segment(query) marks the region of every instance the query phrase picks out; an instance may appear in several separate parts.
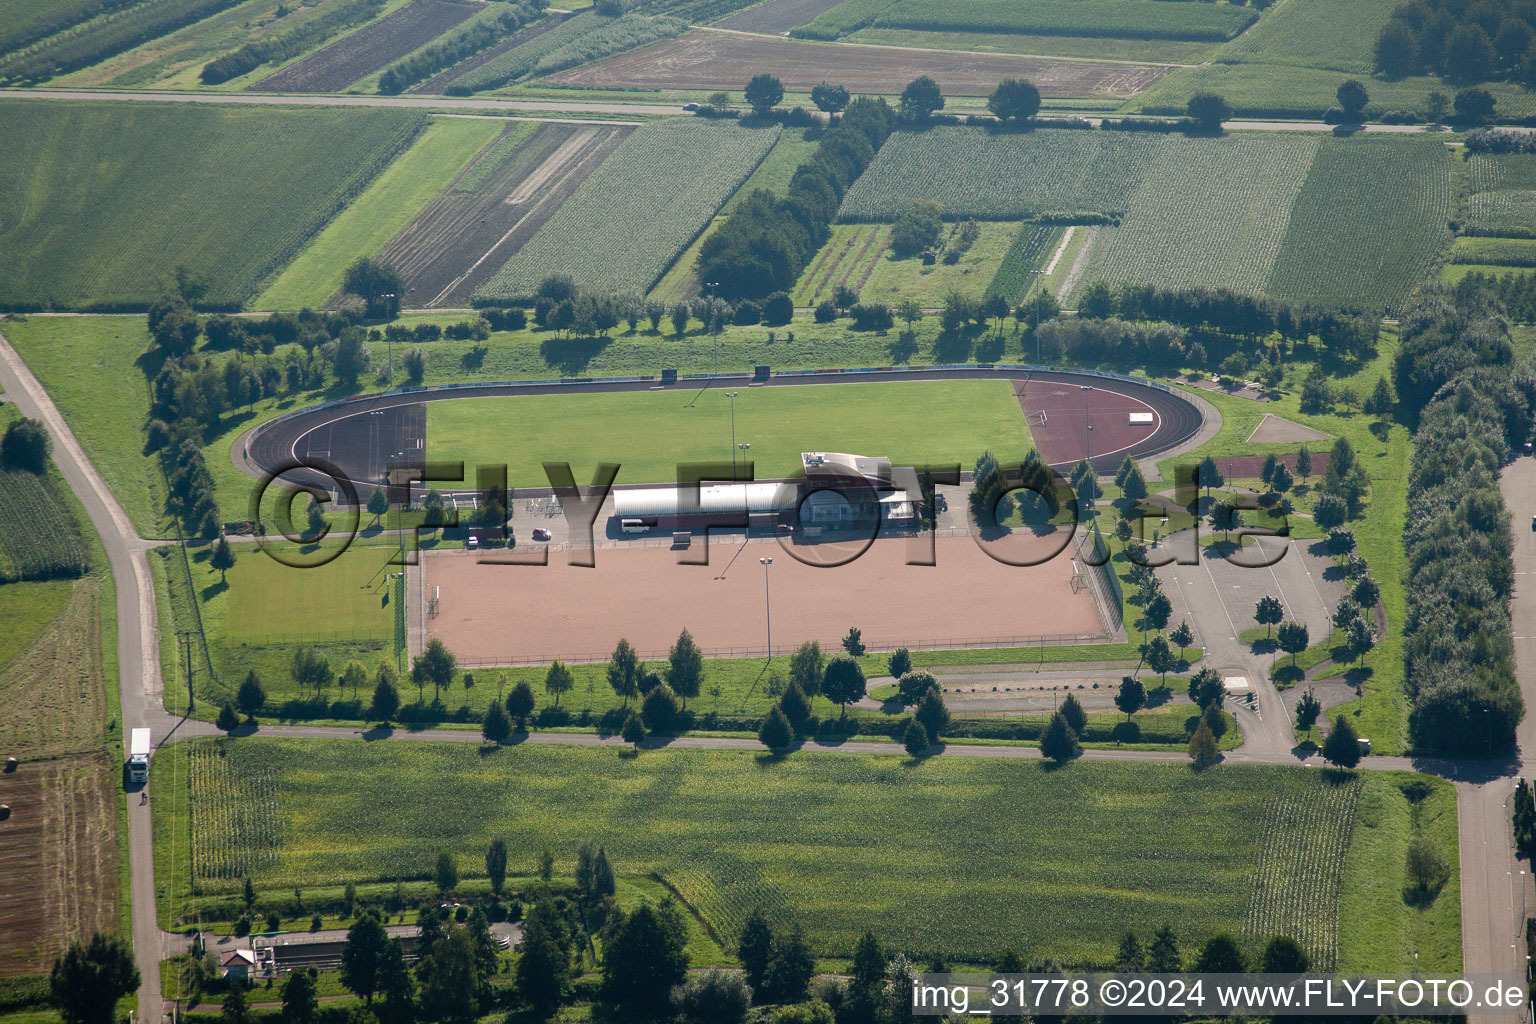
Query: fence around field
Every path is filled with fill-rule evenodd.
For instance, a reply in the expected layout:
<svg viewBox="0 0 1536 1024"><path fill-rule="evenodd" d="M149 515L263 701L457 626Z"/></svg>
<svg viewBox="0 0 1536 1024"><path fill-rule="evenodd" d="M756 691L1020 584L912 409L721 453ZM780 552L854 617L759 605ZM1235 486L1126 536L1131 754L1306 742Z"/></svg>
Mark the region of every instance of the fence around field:
<svg viewBox="0 0 1536 1024"><path fill-rule="evenodd" d="M1077 560L1089 581L1090 588L1109 634L1119 634L1123 628L1124 597L1120 579L1115 571L1106 545L1096 523L1091 528L1074 532L1074 546Z"/></svg>
<svg viewBox="0 0 1536 1024"><path fill-rule="evenodd" d="M888 653L902 647L914 652L956 650L1021 648L1076 645L1109 642L1112 636L1103 631L1094 633L946 638L897 644L871 643L866 644L868 653ZM457 659L458 666L465 669L506 668L547 665L557 658L566 664L594 664L610 661L612 649L598 652L572 654L560 651L517 659ZM768 658L770 651L765 645L717 646L701 648L705 657L713 659L730 659ZM665 661L671 655L668 649L636 651L640 661ZM788 657L796 648L796 643L773 647L772 654L777 657ZM829 654L840 653L832 649Z"/></svg>

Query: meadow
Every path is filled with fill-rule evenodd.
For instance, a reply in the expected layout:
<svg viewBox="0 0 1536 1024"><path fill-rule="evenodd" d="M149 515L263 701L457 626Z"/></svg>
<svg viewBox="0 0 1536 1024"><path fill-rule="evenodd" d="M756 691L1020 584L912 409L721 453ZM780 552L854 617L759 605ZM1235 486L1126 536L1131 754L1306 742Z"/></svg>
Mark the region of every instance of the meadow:
<svg viewBox="0 0 1536 1024"><path fill-rule="evenodd" d="M1265 291L1280 298L1370 309L1391 308L1422 281L1449 238L1446 226L1451 210L1451 158L1442 143L1434 137L1386 138L1324 138L1291 212L1290 223Z"/></svg>
<svg viewBox="0 0 1536 1024"><path fill-rule="evenodd" d="M426 125L427 115L417 111L299 109L56 103L0 103L0 134L37 140L37 145L9 148L0 160L0 207L10 212L0 222L0 252L4 252L0 308L143 308L161 296L176 266L186 266L207 280L206 303L238 307L273 272L283 266L411 142ZM351 154L346 162L333 159L339 149ZM113 152L114 160L100 161L102 151Z"/></svg>
<svg viewBox="0 0 1536 1024"><path fill-rule="evenodd" d="M569 461L580 476L600 461L621 463L620 484L675 481L677 462L731 459L731 402L719 388L702 392L678 391L474 398L428 404L426 448L429 458L508 464L510 487L544 486L543 461ZM783 478L799 472L801 451L842 451L889 457L897 465L971 463L985 449L1004 461L1021 459L1032 444L1019 406L1007 381L921 381L885 384L810 385L739 390L734 401L736 440L749 443L758 479Z"/></svg>
<svg viewBox="0 0 1536 1024"><path fill-rule="evenodd" d="M894 756L810 753L781 760L747 753L676 750L632 757L616 750L524 746L487 755L468 744L382 744L274 740L185 744L171 755L181 761L214 746L227 764L192 775L191 814L171 821L172 801L156 802L158 851L184 893L193 866L205 891L236 891L238 875L249 870L259 889L425 876L437 848L474 865L491 836L505 836L513 863L529 862L542 847L564 851L589 838L605 843L619 875L655 873L675 887L716 933L731 940L751 905L801 923L820 956L846 956L864 928L919 956L940 951L955 962L991 962L1009 946L1074 965L1107 962L1125 928L1145 933L1173 921L1187 950L1218 929L1240 933L1253 908L1279 901L1324 919L1346 912L1355 900L1399 885L1397 874L1341 896L1337 883L1316 885L1301 844L1285 843L1270 828L1287 806L1320 806L1309 826L1346 839L1353 819L1348 801L1327 798L1334 787L1359 785L1315 770L1231 766L1197 774L1184 765L1077 763L1056 771L1032 761L944 759L920 763ZM228 809L248 803L268 809L231 828ZM389 779L391 800L377 800L377 779ZM573 796L570 779L583 779L579 801Z"/></svg>
<svg viewBox="0 0 1536 1024"><path fill-rule="evenodd" d="M389 166L306 246L251 304L260 310L288 310L321 306L340 289L346 268L357 259L375 254L503 132L501 121L466 118L434 118L413 145Z"/></svg>
<svg viewBox="0 0 1536 1024"><path fill-rule="evenodd" d="M939 6L928 0L895 0L873 19L874 26L926 30L945 30L1052 35L1152 38L1205 41L1230 39L1259 18L1251 8L1228 4L1141 0L950 0Z"/></svg>
<svg viewBox="0 0 1536 1024"><path fill-rule="evenodd" d="M1093 249L1080 282L1153 284L1164 288L1221 287L1252 294L1263 291L1287 230L1293 205L1320 143L1312 136L1255 137L1245 134L1165 145L1153 156L1128 204L1128 211L1118 227L1108 228Z"/></svg>
<svg viewBox="0 0 1536 1024"><path fill-rule="evenodd" d="M960 127L940 126L917 132L894 132L865 171L845 195L838 217L842 222L892 221L915 199L939 201L944 217L1014 221L1052 212L1123 213L1151 155L1171 141L1151 134L1049 129L1005 134Z"/></svg>
<svg viewBox="0 0 1536 1024"><path fill-rule="evenodd" d="M894 307L907 298L915 299L925 308L941 306L947 293L954 291L977 298L988 292L1021 230L1032 235L1037 229L1034 224L1024 228L1013 222L981 222L975 242L960 253L957 263L946 263L944 256L931 266L924 266L921 257L898 259L884 246L873 262L872 270L857 289L863 302L882 302ZM945 250L956 250L960 224L946 224L944 232Z"/></svg>
<svg viewBox="0 0 1536 1024"><path fill-rule="evenodd" d="M646 292L709 223L726 199L746 180L778 140L779 127L752 129L697 119L669 119L639 126L577 189L523 248L511 256L476 298L495 299L530 294L539 281L553 273L569 273L581 287L603 290Z"/></svg>

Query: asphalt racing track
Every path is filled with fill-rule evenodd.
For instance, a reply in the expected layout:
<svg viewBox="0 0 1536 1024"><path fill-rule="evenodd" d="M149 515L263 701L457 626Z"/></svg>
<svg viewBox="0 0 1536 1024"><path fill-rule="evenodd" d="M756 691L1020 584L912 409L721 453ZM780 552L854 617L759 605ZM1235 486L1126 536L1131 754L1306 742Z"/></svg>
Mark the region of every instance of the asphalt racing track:
<svg viewBox="0 0 1536 1024"><path fill-rule="evenodd" d="M1197 406L1177 393L1151 383L1085 372L1032 370L1018 367L981 366L926 369L888 369L770 375L761 386L969 379L1013 380L1036 440L1047 461L1061 469L1080 460L1092 443L1094 464L1099 473L1112 473L1124 457L1148 458L1173 448L1199 432L1205 418ZM404 466L417 471L423 466L427 401L475 397L650 391L662 387L658 377L615 380L541 380L416 389L362 397L296 411L255 427L232 452L236 465L256 478L304 463L326 462L352 481L379 480L385 469ZM685 392L703 387L741 387L753 382L751 374L724 374L707 378L685 377L666 388ZM288 473L284 480L335 489L329 480L301 473ZM1152 411L1153 427L1129 428L1127 411Z"/></svg>

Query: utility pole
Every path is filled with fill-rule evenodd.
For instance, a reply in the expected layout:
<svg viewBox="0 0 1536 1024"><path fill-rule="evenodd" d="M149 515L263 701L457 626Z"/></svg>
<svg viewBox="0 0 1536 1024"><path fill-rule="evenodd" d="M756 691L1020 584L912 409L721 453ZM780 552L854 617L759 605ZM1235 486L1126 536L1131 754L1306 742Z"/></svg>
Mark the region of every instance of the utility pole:
<svg viewBox="0 0 1536 1024"><path fill-rule="evenodd" d="M732 477L734 483L737 479L737 449L734 416L734 400L738 395L737 391L726 392L726 396L730 401L731 439L732 461L733 466Z"/></svg>
<svg viewBox="0 0 1536 1024"><path fill-rule="evenodd" d="M184 654L185 678L188 691L188 699L187 712L189 717L195 707L193 688L192 642L195 633L190 630L179 630L176 634L179 646Z"/></svg>
<svg viewBox="0 0 1536 1024"><path fill-rule="evenodd" d="M759 562L765 567L765 613L768 655L768 659L771 663L772 655L771 632L771 597L768 567L773 564L773 559L769 557L762 557Z"/></svg>

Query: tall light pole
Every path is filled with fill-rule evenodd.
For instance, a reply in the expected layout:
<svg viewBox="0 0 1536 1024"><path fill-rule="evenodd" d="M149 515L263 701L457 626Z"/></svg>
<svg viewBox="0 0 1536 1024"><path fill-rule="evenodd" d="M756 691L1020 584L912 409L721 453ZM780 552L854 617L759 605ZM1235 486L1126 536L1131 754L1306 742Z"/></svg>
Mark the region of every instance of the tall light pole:
<svg viewBox="0 0 1536 1024"><path fill-rule="evenodd" d="M718 286L720 282L707 282L706 286L710 300L707 312L713 343L713 364L712 377L718 376L718 319L716 311L714 291Z"/></svg>
<svg viewBox="0 0 1536 1024"><path fill-rule="evenodd" d="M724 394L730 401L731 437L731 442L733 466L732 479L733 483L737 478L737 472L736 468L737 460L737 449L734 419L734 399L738 396L738 392L732 391Z"/></svg>
<svg viewBox="0 0 1536 1024"><path fill-rule="evenodd" d="M375 410L370 412L370 433L372 444L371 459L368 472L371 479L377 466L378 472L377 482L382 486L383 482L383 468L380 464L378 453L382 430L383 410Z"/></svg>
<svg viewBox="0 0 1536 1024"><path fill-rule="evenodd" d="M392 387L392 337L389 335L387 327L385 333L387 346L388 366L387 370L388 382L388 386ZM394 293L387 293L379 297L387 299L393 299L397 297Z"/></svg>
<svg viewBox="0 0 1536 1024"><path fill-rule="evenodd" d="M773 559L769 557L760 557L760 563L765 567L765 611L768 657L770 662L772 657L771 632L771 602L768 567L773 564Z"/></svg>
<svg viewBox="0 0 1536 1024"><path fill-rule="evenodd" d="M1089 421L1089 393L1093 388L1088 385L1080 385L1084 398L1085 437L1086 460L1091 470L1092 466L1091 445L1091 431L1092 427Z"/></svg>

